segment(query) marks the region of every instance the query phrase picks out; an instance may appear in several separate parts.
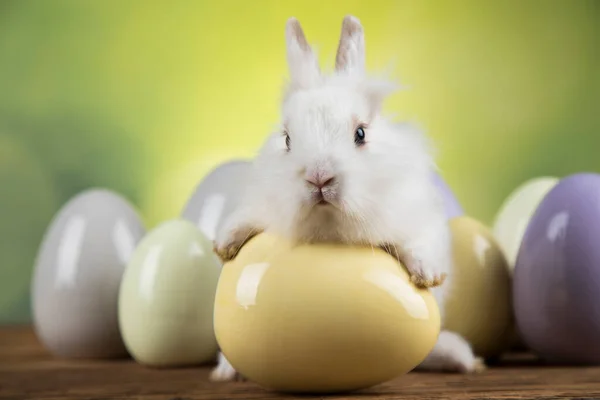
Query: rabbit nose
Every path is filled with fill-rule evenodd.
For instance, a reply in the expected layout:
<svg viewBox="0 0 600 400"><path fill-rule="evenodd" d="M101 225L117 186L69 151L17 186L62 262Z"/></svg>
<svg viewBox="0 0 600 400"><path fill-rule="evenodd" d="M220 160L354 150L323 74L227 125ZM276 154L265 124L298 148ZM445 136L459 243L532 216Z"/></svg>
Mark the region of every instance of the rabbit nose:
<svg viewBox="0 0 600 400"><path fill-rule="evenodd" d="M326 187L334 184L336 177L331 174L316 173L305 177L305 181L309 184L319 189L322 189Z"/></svg>

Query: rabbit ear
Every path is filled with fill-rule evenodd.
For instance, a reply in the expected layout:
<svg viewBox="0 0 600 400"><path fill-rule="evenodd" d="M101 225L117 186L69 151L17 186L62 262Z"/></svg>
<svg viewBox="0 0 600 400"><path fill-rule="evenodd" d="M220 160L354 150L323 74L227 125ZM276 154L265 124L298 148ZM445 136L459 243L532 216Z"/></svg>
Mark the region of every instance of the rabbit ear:
<svg viewBox="0 0 600 400"><path fill-rule="evenodd" d="M286 35L287 57L291 80L294 86L307 87L315 83L320 77L320 71L317 60L311 48L306 39L299 22L296 18L292 17L286 22Z"/></svg>
<svg viewBox="0 0 600 400"><path fill-rule="evenodd" d="M363 28L359 20L355 17L348 15L343 20L342 29L336 59L336 71L354 74L363 74L365 66L365 49Z"/></svg>

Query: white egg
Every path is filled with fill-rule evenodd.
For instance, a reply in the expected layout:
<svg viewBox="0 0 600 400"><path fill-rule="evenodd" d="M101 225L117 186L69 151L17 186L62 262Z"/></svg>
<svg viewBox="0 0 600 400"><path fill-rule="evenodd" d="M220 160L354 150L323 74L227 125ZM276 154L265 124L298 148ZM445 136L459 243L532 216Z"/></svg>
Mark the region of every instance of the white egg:
<svg viewBox="0 0 600 400"><path fill-rule="evenodd" d="M120 335L118 324L118 292L124 269L138 242L143 236L145 230L138 215L132 206L120 196L108 190L96 189L82 192L64 205L52 222L45 235L38 254L32 281L32 298L34 326L38 336L44 345L57 356L80 358L103 358L125 356L127 352Z"/></svg>
<svg viewBox="0 0 600 400"><path fill-rule="evenodd" d="M251 161L237 160L221 164L207 175L197 187L182 211L182 217L195 224L209 240L214 240L216 233L229 215L238 205L252 165Z"/></svg>
<svg viewBox="0 0 600 400"><path fill-rule="evenodd" d="M200 364L216 359L217 345L213 325L213 311L216 288L220 272L220 265L212 250L212 243L191 222L184 220L172 220L163 223L152 231L141 241L125 271L120 290L119 307L119 319L121 331L128 350L137 361L145 365L162 367Z"/></svg>
<svg viewBox="0 0 600 400"><path fill-rule="evenodd" d="M545 196L558 182L558 178L552 177L540 177L528 181L516 188L505 201L501 207L496 217L493 227L493 233L504 252L508 262L509 268L512 274L523 236L531 218L541 201Z"/></svg>

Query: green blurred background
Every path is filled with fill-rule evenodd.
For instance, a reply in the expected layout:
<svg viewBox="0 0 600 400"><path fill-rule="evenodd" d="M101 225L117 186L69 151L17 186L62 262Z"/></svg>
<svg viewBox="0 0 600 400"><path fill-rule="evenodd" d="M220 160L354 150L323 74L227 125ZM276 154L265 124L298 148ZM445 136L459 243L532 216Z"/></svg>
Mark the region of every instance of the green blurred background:
<svg viewBox="0 0 600 400"><path fill-rule="evenodd" d="M392 65L393 76L409 87L386 102L386 109L404 119L419 122L438 143L441 171L468 213L488 224L503 200L518 184L531 177L600 170L600 1L400 1L396 0L294 1L158 1L0 0L0 323L23 323L30 320L29 282L36 253L44 232L54 214L71 197L85 188L102 186L120 192L139 208L148 227L178 214L197 183L214 165L235 157L251 157L278 118L281 83L285 75L284 21L291 15L299 18L310 41L317 44L324 68L332 66L343 16L350 13L359 17L366 28L367 66L378 71Z"/></svg>

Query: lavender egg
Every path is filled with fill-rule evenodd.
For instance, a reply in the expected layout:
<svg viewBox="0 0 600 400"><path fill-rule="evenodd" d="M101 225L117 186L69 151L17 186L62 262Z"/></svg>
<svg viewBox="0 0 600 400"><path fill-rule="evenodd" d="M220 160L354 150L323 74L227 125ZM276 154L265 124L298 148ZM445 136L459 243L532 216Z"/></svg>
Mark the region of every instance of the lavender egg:
<svg viewBox="0 0 600 400"><path fill-rule="evenodd" d="M448 219L453 219L451 218L462 216L464 212L460 204L454 194L452 190L438 173L433 173L433 179L436 186L440 192L443 198L444 206Z"/></svg>
<svg viewBox="0 0 600 400"><path fill-rule="evenodd" d="M600 174L584 173L566 177L546 195L532 217L526 231L518 254L514 273L513 292L513 302L516 320L520 334L528 347L548 361L575 364L600 364Z"/></svg>

